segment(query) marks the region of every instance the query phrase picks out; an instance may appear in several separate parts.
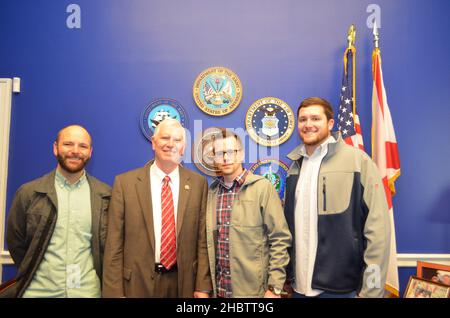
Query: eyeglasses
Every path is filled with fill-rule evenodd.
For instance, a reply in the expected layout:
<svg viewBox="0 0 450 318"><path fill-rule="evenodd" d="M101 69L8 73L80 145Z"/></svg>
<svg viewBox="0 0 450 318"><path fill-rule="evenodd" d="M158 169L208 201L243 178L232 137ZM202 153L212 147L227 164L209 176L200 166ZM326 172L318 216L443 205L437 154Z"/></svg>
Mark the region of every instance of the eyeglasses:
<svg viewBox="0 0 450 318"><path fill-rule="evenodd" d="M226 157L235 157L240 150L241 152L241 149L228 149L230 150L222 151L215 151L214 153L214 157L217 159L223 159L225 154L228 156Z"/></svg>

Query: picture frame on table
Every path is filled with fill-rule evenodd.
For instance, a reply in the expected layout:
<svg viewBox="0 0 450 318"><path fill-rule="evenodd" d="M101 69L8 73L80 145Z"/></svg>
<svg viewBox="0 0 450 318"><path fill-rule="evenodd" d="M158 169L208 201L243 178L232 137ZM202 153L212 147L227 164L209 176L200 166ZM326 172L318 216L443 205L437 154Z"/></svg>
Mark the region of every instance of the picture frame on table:
<svg viewBox="0 0 450 318"><path fill-rule="evenodd" d="M450 266L448 265L439 264L419 261L417 263L417 272L416 276L424 279L450 286Z"/></svg>
<svg viewBox="0 0 450 318"><path fill-rule="evenodd" d="M403 298L450 298L450 286L438 283L431 281L415 276L411 276L405 291Z"/></svg>

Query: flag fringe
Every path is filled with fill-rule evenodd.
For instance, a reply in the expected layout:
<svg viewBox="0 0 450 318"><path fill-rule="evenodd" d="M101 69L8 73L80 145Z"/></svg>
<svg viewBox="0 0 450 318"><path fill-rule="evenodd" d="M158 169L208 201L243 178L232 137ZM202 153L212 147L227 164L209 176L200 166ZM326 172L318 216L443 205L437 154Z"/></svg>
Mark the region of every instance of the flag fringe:
<svg viewBox="0 0 450 318"><path fill-rule="evenodd" d="M385 284L385 290L391 295L389 295L385 298L398 298L400 297L399 290L392 286L388 284Z"/></svg>

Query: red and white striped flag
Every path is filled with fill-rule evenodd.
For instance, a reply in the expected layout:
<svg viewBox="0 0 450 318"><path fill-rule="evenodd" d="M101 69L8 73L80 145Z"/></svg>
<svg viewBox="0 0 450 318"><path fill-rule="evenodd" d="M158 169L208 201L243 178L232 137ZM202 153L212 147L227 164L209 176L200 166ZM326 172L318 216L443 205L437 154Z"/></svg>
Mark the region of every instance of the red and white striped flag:
<svg viewBox="0 0 450 318"><path fill-rule="evenodd" d="M396 242L393 212L392 197L395 193L395 181L400 175L400 162L396 138L392 120L388 104L383 80L380 51L377 46L373 51L372 60L373 82L372 105L372 158L378 167L383 181L389 208L391 227L391 233L390 255L386 285L386 291L394 296L399 297L399 286ZM377 41L376 24L374 27L374 33Z"/></svg>

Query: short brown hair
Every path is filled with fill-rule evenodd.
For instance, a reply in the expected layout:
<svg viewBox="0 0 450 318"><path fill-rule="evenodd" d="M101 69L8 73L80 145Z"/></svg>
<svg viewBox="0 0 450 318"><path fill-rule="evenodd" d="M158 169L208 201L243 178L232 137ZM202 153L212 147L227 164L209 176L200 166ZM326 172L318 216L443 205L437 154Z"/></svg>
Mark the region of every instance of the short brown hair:
<svg viewBox="0 0 450 318"><path fill-rule="evenodd" d="M243 149L243 144L241 139L234 131L221 127L216 127L214 128L213 139L213 143L214 145L214 141L231 137L234 137L236 140L240 148ZM213 146L213 151L215 151L214 148Z"/></svg>
<svg viewBox="0 0 450 318"><path fill-rule="evenodd" d="M334 112L332 107L330 103L326 100L322 98L318 97L311 97L304 99L300 104L297 111L297 119L301 108L309 107L310 106L317 105L322 106L323 109L328 121L334 118Z"/></svg>

